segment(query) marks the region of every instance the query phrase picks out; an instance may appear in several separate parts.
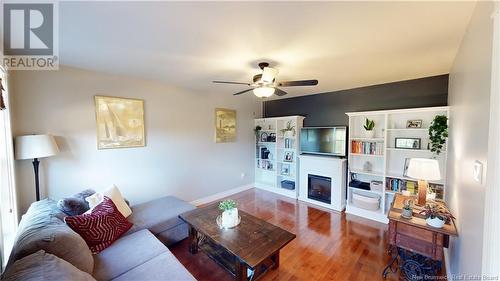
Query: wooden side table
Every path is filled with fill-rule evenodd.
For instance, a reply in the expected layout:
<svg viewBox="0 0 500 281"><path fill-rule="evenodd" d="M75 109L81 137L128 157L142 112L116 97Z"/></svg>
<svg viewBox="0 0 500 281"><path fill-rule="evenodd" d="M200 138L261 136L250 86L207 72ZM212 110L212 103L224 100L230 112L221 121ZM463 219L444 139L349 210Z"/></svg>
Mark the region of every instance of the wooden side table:
<svg viewBox="0 0 500 281"><path fill-rule="evenodd" d="M389 222L389 252L392 256L392 259L383 272L384 279L390 271L396 272L398 268L395 264L399 264L399 268L403 276L408 280L424 280L425 275L429 276L436 275L436 273L441 267L443 259L443 248L449 246L449 236L459 236L453 219L442 228L435 228L426 224L425 216L419 214L423 207L414 206L413 214L413 218L409 219L402 218L401 215L403 204L406 199L417 199L414 197L408 197L400 194L396 194L390 210L388 214ZM443 205L447 209L444 203L436 202Z"/></svg>

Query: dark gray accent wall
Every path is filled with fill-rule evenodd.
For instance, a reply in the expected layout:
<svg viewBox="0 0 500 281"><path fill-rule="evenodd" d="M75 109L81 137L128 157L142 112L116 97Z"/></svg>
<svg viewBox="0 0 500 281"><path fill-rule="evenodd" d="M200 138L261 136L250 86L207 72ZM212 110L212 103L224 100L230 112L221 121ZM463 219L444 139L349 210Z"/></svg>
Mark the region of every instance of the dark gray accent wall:
<svg viewBox="0 0 500 281"><path fill-rule="evenodd" d="M448 75L440 75L429 77L377 85L299 97L269 101L264 102L264 117L273 117L295 115L305 116L304 126L321 126L348 125L348 117L344 114L348 112L411 108L421 107L442 106L447 105L448 91Z"/></svg>

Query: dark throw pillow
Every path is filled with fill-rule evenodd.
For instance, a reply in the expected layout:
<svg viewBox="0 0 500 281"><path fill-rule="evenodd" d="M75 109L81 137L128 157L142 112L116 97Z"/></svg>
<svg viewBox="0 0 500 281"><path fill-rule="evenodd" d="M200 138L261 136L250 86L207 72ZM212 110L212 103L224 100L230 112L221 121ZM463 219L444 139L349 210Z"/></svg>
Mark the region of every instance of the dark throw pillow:
<svg viewBox="0 0 500 281"><path fill-rule="evenodd" d="M124 233L130 229L132 225L119 211L111 199L105 196L102 202L93 209L90 214L82 214L82 215L66 217L65 221L67 225L81 236L86 242L93 254L96 254L108 247Z"/></svg>
<svg viewBox="0 0 500 281"><path fill-rule="evenodd" d="M85 201L85 198L92 195L96 192L91 189L87 189L70 197L64 198L59 200L57 204L58 207L61 211L70 216L80 215L84 213L90 209L89 203Z"/></svg>

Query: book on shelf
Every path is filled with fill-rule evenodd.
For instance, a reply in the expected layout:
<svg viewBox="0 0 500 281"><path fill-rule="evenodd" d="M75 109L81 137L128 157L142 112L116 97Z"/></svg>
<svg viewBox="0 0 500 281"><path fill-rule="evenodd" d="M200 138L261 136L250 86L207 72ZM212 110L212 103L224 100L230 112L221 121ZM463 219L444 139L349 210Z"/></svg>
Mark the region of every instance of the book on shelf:
<svg viewBox="0 0 500 281"><path fill-rule="evenodd" d="M408 191L411 194L416 195L418 191L418 185L417 181L410 180L406 180L395 178L386 178L386 190L396 192ZM428 184L431 191L436 194L436 199L443 199L443 194L444 186L439 184Z"/></svg>
<svg viewBox="0 0 500 281"><path fill-rule="evenodd" d="M351 152L357 154L381 155L383 155L383 154L384 148L383 150L384 143L380 142L376 142L360 141L353 140L351 143Z"/></svg>

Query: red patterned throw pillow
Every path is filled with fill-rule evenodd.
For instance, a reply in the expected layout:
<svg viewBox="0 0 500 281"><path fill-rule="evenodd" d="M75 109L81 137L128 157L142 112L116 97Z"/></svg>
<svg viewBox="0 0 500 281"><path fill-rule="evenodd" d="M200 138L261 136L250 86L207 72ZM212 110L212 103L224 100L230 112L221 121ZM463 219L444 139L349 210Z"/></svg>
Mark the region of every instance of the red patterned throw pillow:
<svg viewBox="0 0 500 281"><path fill-rule="evenodd" d="M105 196L102 202L92 210L90 214L85 214L65 217L65 221L67 225L81 236L86 242L93 254L96 254L108 247L124 233L130 229L132 225L119 211L111 199Z"/></svg>

